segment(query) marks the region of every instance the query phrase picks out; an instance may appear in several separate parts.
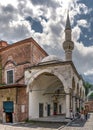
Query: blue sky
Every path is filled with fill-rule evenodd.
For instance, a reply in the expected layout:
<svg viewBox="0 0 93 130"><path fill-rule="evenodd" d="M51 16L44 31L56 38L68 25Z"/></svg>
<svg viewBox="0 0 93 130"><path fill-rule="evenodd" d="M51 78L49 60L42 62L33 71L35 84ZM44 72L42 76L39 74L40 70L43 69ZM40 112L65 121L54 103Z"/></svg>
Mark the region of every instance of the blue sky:
<svg viewBox="0 0 93 130"><path fill-rule="evenodd" d="M66 21L67 11L69 8L69 12L72 30L72 39L74 43L75 47L74 51L73 52L73 61L79 73L83 75L85 79L92 83L93 83L93 0L8 0L4 1L0 1L0 39L6 41L11 44L15 42L29 37L33 37L50 55L56 55L64 60L64 51L62 47L62 45L64 41L64 33L65 25Z"/></svg>

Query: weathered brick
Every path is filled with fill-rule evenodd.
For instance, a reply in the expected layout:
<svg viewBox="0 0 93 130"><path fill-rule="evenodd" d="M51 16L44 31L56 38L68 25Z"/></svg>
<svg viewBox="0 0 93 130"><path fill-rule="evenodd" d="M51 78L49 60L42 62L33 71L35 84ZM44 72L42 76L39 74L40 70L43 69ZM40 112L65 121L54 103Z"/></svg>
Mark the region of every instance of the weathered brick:
<svg viewBox="0 0 93 130"><path fill-rule="evenodd" d="M34 39L30 38L23 40L16 43L10 45L3 41L3 42L4 43L0 42L0 55L1 59L0 64L1 69L0 74L2 73L2 76L0 78L2 78L2 83L6 85L4 86L1 85L0 90L0 120L3 120L3 116L2 118L3 112L3 101L7 101L7 99L14 102L14 113L13 113L15 117L15 121L21 121L25 120L28 116L28 94L26 92L26 87L24 87L24 72L25 68L29 67L38 63L43 58L48 54L36 43ZM10 69L13 69L14 71L14 82L13 84L9 86L6 82L6 71ZM22 112L23 107L25 108L24 112Z"/></svg>

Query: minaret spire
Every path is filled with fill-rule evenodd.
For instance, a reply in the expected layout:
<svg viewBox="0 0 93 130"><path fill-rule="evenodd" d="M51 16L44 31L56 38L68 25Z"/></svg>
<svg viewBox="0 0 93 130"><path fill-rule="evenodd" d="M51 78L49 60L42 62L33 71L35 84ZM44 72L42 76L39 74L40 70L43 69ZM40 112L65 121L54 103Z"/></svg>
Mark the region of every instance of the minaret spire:
<svg viewBox="0 0 93 130"><path fill-rule="evenodd" d="M67 17L65 29L71 29L70 21L69 16L69 12L68 10Z"/></svg>
<svg viewBox="0 0 93 130"><path fill-rule="evenodd" d="M69 16L69 11L67 14L67 17L65 29L65 41L63 43L63 48L65 51L65 57L66 61L71 61L72 59L72 51L74 48L74 44L71 39L71 30L72 32L71 28Z"/></svg>

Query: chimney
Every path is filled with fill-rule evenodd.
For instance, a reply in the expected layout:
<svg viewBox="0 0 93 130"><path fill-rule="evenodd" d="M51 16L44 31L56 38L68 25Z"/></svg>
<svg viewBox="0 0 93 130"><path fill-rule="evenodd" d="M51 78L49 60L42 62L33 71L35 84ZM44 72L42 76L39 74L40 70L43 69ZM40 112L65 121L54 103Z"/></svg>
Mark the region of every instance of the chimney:
<svg viewBox="0 0 93 130"><path fill-rule="evenodd" d="M5 41L1 40L0 43L0 49L1 49L8 46L8 43Z"/></svg>

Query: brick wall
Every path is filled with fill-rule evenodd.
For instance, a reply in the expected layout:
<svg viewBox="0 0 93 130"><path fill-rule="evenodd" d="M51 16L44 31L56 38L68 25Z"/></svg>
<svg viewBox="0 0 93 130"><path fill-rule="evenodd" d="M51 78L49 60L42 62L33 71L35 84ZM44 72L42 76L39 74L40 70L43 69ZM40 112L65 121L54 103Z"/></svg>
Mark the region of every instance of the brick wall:
<svg viewBox="0 0 93 130"><path fill-rule="evenodd" d="M6 68L8 69L9 64L12 64L13 67L11 67L15 69L15 83L17 80L17 84L18 82L20 83L24 83L24 79L23 81L22 78L24 75L24 68L28 67L32 65L34 65L41 61L41 59L43 59L46 55L47 57L47 53L45 53L43 49L34 41L31 39L32 40L26 39L28 40L18 42L19 43L16 43L5 48L0 50L0 54L2 58L2 67L3 69L2 74L3 72L2 77L2 81L3 83L7 82L5 80L5 72ZM22 80L19 80L20 79Z"/></svg>
<svg viewBox="0 0 93 130"><path fill-rule="evenodd" d="M18 92L17 103L17 107L18 113L17 111L18 116L17 114L18 120L19 121L23 121L27 119L28 117L28 94L26 92L26 88L18 88Z"/></svg>
<svg viewBox="0 0 93 130"><path fill-rule="evenodd" d="M0 76L0 84L7 84L4 86L8 87L6 86L10 87L9 86L6 81L6 72L11 69L13 70L14 74L14 81L13 85L14 83L15 85L13 89L12 87L8 89L9 88L3 89L5 88L0 89L0 120L3 120L3 105L2 107L3 101L7 101L7 97L11 97L10 98L9 100L14 102L14 113L15 121L22 121L26 119L27 119L28 115L28 94L26 92L26 87L17 87L16 84L20 84L24 84L24 69L28 67L36 64L42 60L47 54L32 38L29 38L13 44L12 45L8 45L8 43L6 47L4 47L0 48L0 59L1 57L0 64L0 75L2 72L2 76ZM2 77L2 82L1 80Z"/></svg>

